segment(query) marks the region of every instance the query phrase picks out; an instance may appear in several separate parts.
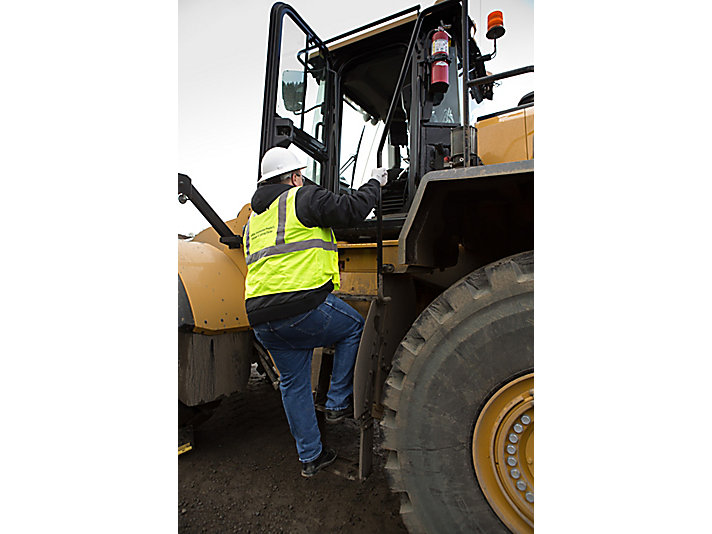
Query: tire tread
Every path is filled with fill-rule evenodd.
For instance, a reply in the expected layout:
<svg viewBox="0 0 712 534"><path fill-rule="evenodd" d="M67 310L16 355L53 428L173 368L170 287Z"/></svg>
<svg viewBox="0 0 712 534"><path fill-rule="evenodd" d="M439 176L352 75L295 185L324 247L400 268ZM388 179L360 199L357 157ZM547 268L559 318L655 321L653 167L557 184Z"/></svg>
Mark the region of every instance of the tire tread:
<svg viewBox="0 0 712 534"><path fill-rule="evenodd" d="M396 351L391 372L385 384L384 399L385 414L381 422L384 433L383 447L389 451L385 469L392 492L400 494L402 520L411 534L426 532L426 528L413 505L411 497L405 484L404 474L410 467L402 465L398 452L402 447L399 441L399 410L403 391L408 385L408 375L413 366L417 362L428 339L445 325L456 314L458 310L473 300L481 299L506 286L511 286L512 282L521 283L533 280L534 263L532 251L505 258L472 272L448 288L423 311L413 324Z"/></svg>

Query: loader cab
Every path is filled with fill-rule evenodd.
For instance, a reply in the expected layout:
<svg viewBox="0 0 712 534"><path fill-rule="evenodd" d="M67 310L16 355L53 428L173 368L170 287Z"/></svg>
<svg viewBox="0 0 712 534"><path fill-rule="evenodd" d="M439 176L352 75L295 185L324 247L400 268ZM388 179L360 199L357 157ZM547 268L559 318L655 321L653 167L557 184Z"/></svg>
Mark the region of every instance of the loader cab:
<svg viewBox="0 0 712 534"><path fill-rule="evenodd" d="M456 150L452 141L452 130L462 129L463 75L460 39L460 2L444 1L420 11L419 6L323 42L290 5L276 2L271 12L260 158L271 146L283 146L295 152L308 166L304 173L309 181L337 193L349 194L369 179L371 170L377 166L377 149L382 136L387 136L380 158L388 170L389 181L382 189L383 238L397 238L422 177L430 171L452 167ZM451 37L448 56L448 85L446 90L434 91L429 83L432 37L439 27L446 28ZM351 241L373 240L376 221L370 218L357 228L337 230L337 237ZM470 78L485 76L484 60L474 40L470 39ZM477 102L492 98L492 83L470 92ZM395 91L402 70L405 77L401 90ZM391 121L386 126L385 121L392 103L394 107Z"/></svg>

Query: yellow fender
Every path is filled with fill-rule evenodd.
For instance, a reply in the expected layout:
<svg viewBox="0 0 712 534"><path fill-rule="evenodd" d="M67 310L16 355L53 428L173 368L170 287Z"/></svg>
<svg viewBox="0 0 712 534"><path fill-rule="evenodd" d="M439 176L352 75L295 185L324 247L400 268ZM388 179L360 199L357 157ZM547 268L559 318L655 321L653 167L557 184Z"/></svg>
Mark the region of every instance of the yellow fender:
<svg viewBox="0 0 712 534"><path fill-rule="evenodd" d="M212 227L202 231L191 240L178 240L179 295L179 327L198 333L213 334L249 329L244 300L244 285L247 272L243 249L230 249L219 241L219 236ZM237 235L241 235L251 212L250 204L246 204L236 218L227 222L227 226Z"/></svg>

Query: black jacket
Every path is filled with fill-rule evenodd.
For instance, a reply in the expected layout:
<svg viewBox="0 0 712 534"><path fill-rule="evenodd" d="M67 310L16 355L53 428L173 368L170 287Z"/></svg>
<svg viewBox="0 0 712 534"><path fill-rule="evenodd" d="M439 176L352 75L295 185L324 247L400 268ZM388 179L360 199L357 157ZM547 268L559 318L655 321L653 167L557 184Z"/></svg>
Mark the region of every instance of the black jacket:
<svg viewBox="0 0 712 534"><path fill-rule="evenodd" d="M307 185L302 187L297 193L295 201L296 216L302 224L308 227L336 228L353 226L364 220L376 204L380 183L375 179L371 179L351 195L338 195L318 186ZM332 282L328 281L324 286L310 290L282 293L246 299L246 308L250 324L254 325L269 321L283 319L304 313L319 306L334 288ZM265 184L258 187L251 201L252 210L258 214L264 212L277 197L292 186L284 184Z"/></svg>

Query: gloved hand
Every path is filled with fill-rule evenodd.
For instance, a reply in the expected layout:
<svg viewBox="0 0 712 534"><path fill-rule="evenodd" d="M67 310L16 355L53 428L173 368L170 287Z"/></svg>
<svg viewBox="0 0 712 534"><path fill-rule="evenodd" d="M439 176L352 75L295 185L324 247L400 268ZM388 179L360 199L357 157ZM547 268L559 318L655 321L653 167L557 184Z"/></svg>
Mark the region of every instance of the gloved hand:
<svg viewBox="0 0 712 534"><path fill-rule="evenodd" d="M372 170L371 178L378 180L381 186L384 186L387 182L388 177L386 168L380 167L382 168L376 168Z"/></svg>

